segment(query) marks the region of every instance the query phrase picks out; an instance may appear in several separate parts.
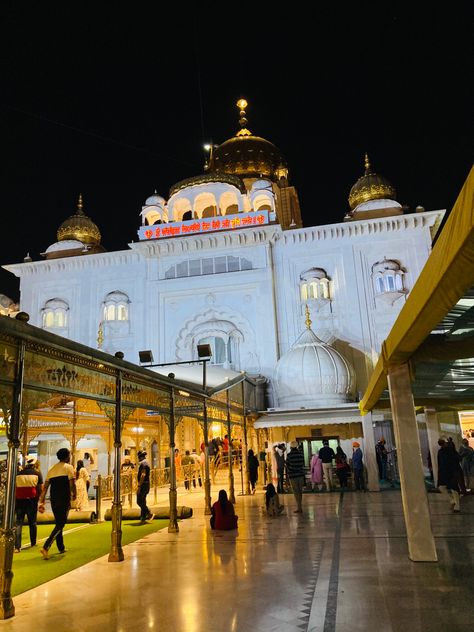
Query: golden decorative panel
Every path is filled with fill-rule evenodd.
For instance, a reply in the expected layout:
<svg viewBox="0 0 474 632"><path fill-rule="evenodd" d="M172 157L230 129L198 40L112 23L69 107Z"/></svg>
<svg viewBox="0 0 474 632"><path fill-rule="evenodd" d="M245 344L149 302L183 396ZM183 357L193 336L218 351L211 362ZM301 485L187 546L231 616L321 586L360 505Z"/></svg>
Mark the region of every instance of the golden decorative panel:
<svg viewBox="0 0 474 632"><path fill-rule="evenodd" d="M8 381L13 381L15 376L15 369L18 353L18 348L13 342L11 343L1 340L0 343L0 379Z"/></svg>
<svg viewBox="0 0 474 632"><path fill-rule="evenodd" d="M40 353L38 348L32 350L28 349L25 358L25 364L24 381L25 387L45 389L81 396L94 397L103 401L115 402L116 380L114 375L100 371L98 364L91 361L91 365L97 367L98 370L92 370L79 365L73 356L69 362L58 354L59 358L54 357L54 350L49 347L45 349L48 355Z"/></svg>
<svg viewBox="0 0 474 632"><path fill-rule="evenodd" d="M170 407L170 393L160 389L147 386L133 379L122 379L122 403L127 402L134 407L168 411Z"/></svg>

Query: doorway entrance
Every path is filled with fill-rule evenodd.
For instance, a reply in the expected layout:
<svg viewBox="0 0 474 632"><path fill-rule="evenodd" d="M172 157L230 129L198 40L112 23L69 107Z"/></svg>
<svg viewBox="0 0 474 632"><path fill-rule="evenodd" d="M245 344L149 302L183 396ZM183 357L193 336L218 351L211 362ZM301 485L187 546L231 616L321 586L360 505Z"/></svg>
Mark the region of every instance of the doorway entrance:
<svg viewBox="0 0 474 632"><path fill-rule="evenodd" d="M339 436L322 436L317 438L311 437L297 437L297 441L302 444L305 463L305 465L308 469L310 467L311 459L313 455L318 453L323 446L323 440L327 440L329 442L329 446L336 452L337 447L339 444Z"/></svg>

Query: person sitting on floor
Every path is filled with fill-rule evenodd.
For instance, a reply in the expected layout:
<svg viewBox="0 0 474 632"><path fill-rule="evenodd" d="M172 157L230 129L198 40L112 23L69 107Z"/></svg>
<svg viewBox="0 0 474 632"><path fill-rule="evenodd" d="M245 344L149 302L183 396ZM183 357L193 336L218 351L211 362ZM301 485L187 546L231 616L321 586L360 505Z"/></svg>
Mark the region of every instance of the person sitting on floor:
<svg viewBox="0 0 474 632"><path fill-rule="evenodd" d="M211 528L215 530L232 530L237 528L238 516L235 515L233 504L229 501L225 490L219 490L218 501L213 504L212 509L212 515L210 521Z"/></svg>
<svg viewBox="0 0 474 632"><path fill-rule="evenodd" d="M274 485L271 483L266 486L265 500L266 512L269 517L276 517L280 515L284 509L284 506L279 503L279 498L278 494L275 489Z"/></svg>

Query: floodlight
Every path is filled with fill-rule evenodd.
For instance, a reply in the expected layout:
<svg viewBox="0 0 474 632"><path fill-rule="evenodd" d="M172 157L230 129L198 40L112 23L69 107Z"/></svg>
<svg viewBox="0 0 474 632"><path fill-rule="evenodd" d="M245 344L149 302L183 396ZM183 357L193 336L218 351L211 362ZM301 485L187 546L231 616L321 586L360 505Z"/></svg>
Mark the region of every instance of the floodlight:
<svg viewBox="0 0 474 632"><path fill-rule="evenodd" d="M145 363L149 364L153 363L153 354L151 350L142 350L144 351L139 351L139 360L141 364L145 364Z"/></svg>
<svg viewBox="0 0 474 632"><path fill-rule="evenodd" d="M198 357L199 359L208 358L212 357L212 353L211 346L210 344L198 344L197 347Z"/></svg>

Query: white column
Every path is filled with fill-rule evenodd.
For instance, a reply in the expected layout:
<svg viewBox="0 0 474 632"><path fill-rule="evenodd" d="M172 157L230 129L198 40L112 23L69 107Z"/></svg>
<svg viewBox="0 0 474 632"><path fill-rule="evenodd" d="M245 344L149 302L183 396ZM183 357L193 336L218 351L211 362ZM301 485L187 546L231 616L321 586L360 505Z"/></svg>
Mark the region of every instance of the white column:
<svg viewBox="0 0 474 632"><path fill-rule="evenodd" d="M424 410L429 448L433 472L434 484L437 485L438 475L438 466L437 457L439 448L438 441L440 435L439 426L436 409L430 408L425 408Z"/></svg>
<svg viewBox="0 0 474 632"><path fill-rule="evenodd" d="M397 450L403 508L407 533L409 556L412 561L437 561L436 549L431 527L428 500L425 484L422 459L408 364L389 368L388 380Z"/></svg>
<svg viewBox="0 0 474 632"><path fill-rule="evenodd" d="M362 416L362 421L364 441L363 457L367 471L368 483L368 490L376 492L380 491L378 466L377 465L375 447L375 441L373 428L372 413Z"/></svg>

